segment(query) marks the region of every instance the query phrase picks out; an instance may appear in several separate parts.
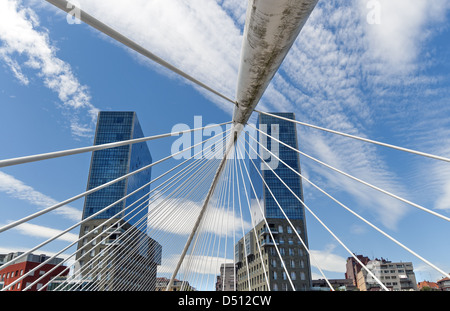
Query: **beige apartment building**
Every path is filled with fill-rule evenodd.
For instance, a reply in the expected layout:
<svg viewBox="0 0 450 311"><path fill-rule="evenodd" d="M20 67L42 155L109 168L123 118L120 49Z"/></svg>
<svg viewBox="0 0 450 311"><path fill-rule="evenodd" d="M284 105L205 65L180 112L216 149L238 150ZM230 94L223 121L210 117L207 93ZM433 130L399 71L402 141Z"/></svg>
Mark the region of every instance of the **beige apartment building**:
<svg viewBox="0 0 450 311"><path fill-rule="evenodd" d="M382 282L384 286L393 291L406 291L417 290L417 284L414 271L413 270L413 266L411 262L392 262L384 260L379 260L375 259L368 262L366 266L368 270L370 270L377 279ZM360 291L370 291L383 290L375 278L368 273L365 269L361 269L357 274L357 286Z"/></svg>

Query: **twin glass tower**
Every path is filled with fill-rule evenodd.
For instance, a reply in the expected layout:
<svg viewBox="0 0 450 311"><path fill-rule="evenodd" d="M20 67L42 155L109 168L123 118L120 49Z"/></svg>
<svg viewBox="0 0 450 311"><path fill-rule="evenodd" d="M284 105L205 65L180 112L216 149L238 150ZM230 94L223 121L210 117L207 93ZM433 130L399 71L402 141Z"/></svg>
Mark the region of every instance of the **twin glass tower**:
<svg viewBox="0 0 450 311"><path fill-rule="evenodd" d="M300 172L299 154L283 144L298 149L296 125L292 122L259 113L258 128L277 140L258 132L258 139L267 150L258 145L258 156L249 164L251 178L256 194L252 193L251 197L253 216L259 215L255 227L242 238L235 246L236 272L236 289L240 291L253 290L309 290L311 286L311 277L309 257L305 248L308 244L307 239L304 206L297 198L303 199L301 179L294 171ZM101 290L115 289L120 288L124 290L155 290L156 271L161 262L162 246L147 235L147 207L139 208L139 202L144 202L150 190L151 172L149 168L88 195L85 200L77 257L80 264L78 272L83 279L85 288L93 286ZM93 152L87 185L87 190L93 189L152 163L151 155L146 143L142 142ZM139 138L144 136L135 112L102 112L98 116L94 145ZM295 119L294 113L273 113L279 116L290 119ZM130 274L139 274L141 278L132 278ZM280 179L290 188L292 192L282 183Z"/></svg>

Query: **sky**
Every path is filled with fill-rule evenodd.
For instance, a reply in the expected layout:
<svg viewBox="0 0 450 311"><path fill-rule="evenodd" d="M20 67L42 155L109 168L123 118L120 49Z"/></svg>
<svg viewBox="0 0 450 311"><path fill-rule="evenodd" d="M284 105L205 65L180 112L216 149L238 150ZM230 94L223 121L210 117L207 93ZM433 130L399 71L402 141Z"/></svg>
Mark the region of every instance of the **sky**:
<svg viewBox="0 0 450 311"><path fill-rule="evenodd" d="M341 0L331 2L320 0L256 109L271 112L294 112L297 120L343 132L441 156L450 156L450 54L450 2L443 0ZM233 107L228 102L203 90L161 67L43 1L29 0L2 0L0 6L0 159L4 159L92 145L97 111L136 111L145 135L169 133L178 126L185 125L191 128L201 119L202 125L231 121ZM180 69L230 98L235 96L247 2L234 0L157 1L79 0L79 7ZM365 143L298 125L299 150L347 173L443 215L450 216L450 168L448 163ZM449 225L446 221L358 183L301 155L302 174L366 219L445 271L450 272ZM90 160L90 153L0 169L0 226L85 191ZM365 224L304 181L305 203L354 253L394 261L413 262L417 280L436 281L442 277L438 272ZM0 253L27 249L80 219L84 200L78 200L36 221L0 235ZM310 213L306 212L309 246L328 278L344 278L345 261L349 254ZM154 160L168 156L174 139L148 143ZM54 253L78 235L75 231L58 244L42 251ZM159 175L169 166L154 167L152 174Z"/></svg>

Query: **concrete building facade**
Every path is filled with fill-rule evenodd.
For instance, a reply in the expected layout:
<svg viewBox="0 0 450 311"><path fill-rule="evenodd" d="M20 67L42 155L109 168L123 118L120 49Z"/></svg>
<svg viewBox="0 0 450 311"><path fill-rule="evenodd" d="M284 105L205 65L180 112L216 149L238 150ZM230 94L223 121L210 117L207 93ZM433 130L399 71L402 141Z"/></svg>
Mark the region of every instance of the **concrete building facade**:
<svg viewBox="0 0 450 311"><path fill-rule="evenodd" d="M378 279L390 290L395 291L417 291L417 284L414 271L413 270L413 266L411 262L393 262L385 260L379 260L375 259L368 262L366 266L375 276ZM361 269L357 275L358 288L362 291L372 291L381 290L381 286L365 269Z"/></svg>

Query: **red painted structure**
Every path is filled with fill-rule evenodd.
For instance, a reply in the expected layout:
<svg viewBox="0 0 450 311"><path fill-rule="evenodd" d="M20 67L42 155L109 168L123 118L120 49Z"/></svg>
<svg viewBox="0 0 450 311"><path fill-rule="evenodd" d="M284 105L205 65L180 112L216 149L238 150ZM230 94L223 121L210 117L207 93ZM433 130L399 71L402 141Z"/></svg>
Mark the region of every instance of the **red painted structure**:
<svg viewBox="0 0 450 311"><path fill-rule="evenodd" d="M35 291L42 287L45 287L41 290L46 291L46 286L49 281L54 277L59 275L59 273L66 269L60 276L65 276L68 274L68 270L66 266L61 265L56 268L50 273L46 273L56 266L53 264L44 264L32 273L33 274L27 276L13 286L7 291L20 291L24 289L29 285L44 275L41 279L28 290ZM4 288L15 281L40 264L40 262L24 261L22 262L16 263L8 266L0 270L0 281L4 282L3 288Z"/></svg>

